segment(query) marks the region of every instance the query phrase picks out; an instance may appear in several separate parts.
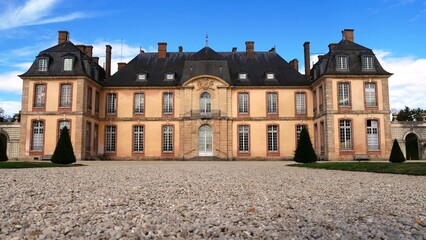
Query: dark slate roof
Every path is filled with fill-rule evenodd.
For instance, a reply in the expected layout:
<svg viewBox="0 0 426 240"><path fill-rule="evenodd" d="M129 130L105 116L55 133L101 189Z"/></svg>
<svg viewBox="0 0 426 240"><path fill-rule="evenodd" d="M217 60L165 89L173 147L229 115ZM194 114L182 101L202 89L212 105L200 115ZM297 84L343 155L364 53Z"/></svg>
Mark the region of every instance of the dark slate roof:
<svg viewBox="0 0 426 240"><path fill-rule="evenodd" d="M216 52L208 46L195 53L193 52L168 52L166 59L157 59L157 53L141 53L132 60L107 80L103 82L103 86L168 86L172 85L177 86L181 85L193 77L206 74L216 76L223 79L231 85L236 86L266 86L270 85L279 86L309 86L309 81L301 74L275 52L255 52L253 57L247 57L245 52ZM137 73L147 73L147 81L137 81ZM175 73L175 81L165 81L165 73ZM247 73L248 77L248 81L242 81L238 80L238 73ZM266 80L266 73L275 73L275 80Z"/></svg>
<svg viewBox="0 0 426 240"><path fill-rule="evenodd" d="M319 61L313 66L311 72L311 76L314 81L320 77L324 75L388 75L392 74L383 69L377 58L375 56L374 52L370 49L348 40L343 40L336 44L331 44L330 49L328 53L324 55L319 57ZM347 71L337 70L336 65L336 59L338 55L343 55L348 57L348 65L349 69ZM362 56L373 56L373 70L362 70Z"/></svg>
<svg viewBox="0 0 426 240"><path fill-rule="evenodd" d="M34 62L27 72L26 72L20 76L86 76L99 83L104 80L105 74L104 69L95 62L87 55L83 52L70 41L67 41L62 43L45 50L41 51ZM74 57L74 65L72 71L63 71L63 58L69 56ZM48 71L38 71L38 60L41 58L48 58Z"/></svg>

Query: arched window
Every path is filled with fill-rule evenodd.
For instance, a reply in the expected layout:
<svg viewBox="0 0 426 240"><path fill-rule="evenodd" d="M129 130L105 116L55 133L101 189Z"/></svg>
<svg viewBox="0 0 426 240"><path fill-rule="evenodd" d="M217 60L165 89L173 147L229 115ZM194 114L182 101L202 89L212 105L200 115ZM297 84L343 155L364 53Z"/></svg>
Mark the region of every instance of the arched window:
<svg viewBox="0 0 426 240"><path fill-rule="evenodd" d="M203 114L211 113L211 95L209 93L205 92L200 95L200 112L201 116Z"/></svg>

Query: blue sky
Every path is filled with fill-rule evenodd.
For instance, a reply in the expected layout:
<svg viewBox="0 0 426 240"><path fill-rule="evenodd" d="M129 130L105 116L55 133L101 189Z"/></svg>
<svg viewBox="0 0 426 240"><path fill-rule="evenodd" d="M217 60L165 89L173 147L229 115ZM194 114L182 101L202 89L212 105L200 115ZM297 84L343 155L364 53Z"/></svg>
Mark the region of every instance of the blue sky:
<svg viewBox="0 0 426 240"><path fill-rule="evenodd" d="M400 109L406 105L412 108L426 108L426 49L424 45L426 37L426 0L366 0L348 1L336 0L320 1L314 0L298 1L264 0L260 1L200 0L180 0L160 1L130 0L126 1L116 0L13 0L0 0L0 105L8 116L20 109L22 81L17 77L28 69L37 54L43 50L57 44L57 30L66 30L70 32L71 41L77 44L94 45L94 56L101 56L100 63L104 62L105 43L113 46L113 72L117 62L122 61L127 62L138 54L140 48L150 51L156 51L158 42L168 42L167 51L176 51L181 44L185 51L197 51L205 45L206 32L209 37L209 46L218 51L230 51L234 46L243 51L247 40L255 41L255 51L266 51L275 46L279 54L288 61L294 58L299 59L300 72L303 72L303 42L311 41L312 60L316 55L327 53L329 43L341 41L341 30L346 28L355 29L355 42L373 50L385 69L395 74L390 78L390 90L391 108Z"/></svg>

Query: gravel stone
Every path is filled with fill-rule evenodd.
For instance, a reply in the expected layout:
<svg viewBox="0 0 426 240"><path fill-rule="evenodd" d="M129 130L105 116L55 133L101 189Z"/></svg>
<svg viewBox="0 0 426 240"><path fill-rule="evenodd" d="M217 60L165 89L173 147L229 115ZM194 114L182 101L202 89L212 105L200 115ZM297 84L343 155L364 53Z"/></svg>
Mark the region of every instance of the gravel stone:
<svg viewBox="0 0 426 240"><path fill-rule="evenodd" d="M87 161L85 167L30 169L0 169L0 239L207 239L238 239L242 238L263 239L426 239L426 176L414 176L321 170L287 167L288 162L197 162L167 161L151 162Z"/></svg>

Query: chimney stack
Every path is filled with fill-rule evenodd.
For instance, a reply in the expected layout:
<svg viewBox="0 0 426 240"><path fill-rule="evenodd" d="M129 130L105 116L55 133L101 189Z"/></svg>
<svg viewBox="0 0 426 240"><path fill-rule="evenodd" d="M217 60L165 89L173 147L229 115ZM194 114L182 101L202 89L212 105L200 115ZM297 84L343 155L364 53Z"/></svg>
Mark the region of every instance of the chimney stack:
<svg viewBox="0 0 426 240"><path fill-rule="evenodd" d="M58 44L65 43L63 42L69 41L69 35L68 31L58 31Z"/></svg>
<svg viewBox="0 0 426 240"><path fill-rule="evenodd" d="M333 43L332 43L328 45L329 49L329 51L330 51L334 50L337 44Z"/></svg>
<svg viewBox="0 0 426 240"><path fill-rule="evenodd" d="M237 48L235 47L233 47L232 50L232 52L237 52Z"/></svg>
<svg viewBox="0 0 426 240"><path fill-rule="evenodd" d="M305 75L306 79L310 80L310 42L306 42L303 44L304 48L304 55L305 71Z"/></svg>
<svg viewBox="0 0 426 240"><path fill-rule="evenodd" d="M91 59L93 52L93 46L88 45L86 46L85 47L84 51L86 55L88 55Z"/></svg>
<svg viewBox="0 0 426 240"><path fill-rule="evenodd" d="M161 59L165 59L167 55L167 43L163 42L159 42L161 43L158 43L158 58Z"/></svg>
<svg viewBox="0 0 426 240"><path fill-rule="evenodd" d="M254 41L247 41L245 42L246 46L246 56L249 57L254 57Z"/></svg>
<svg viewBox="0 0 426 240"><path fill-rule="evenodd" d="M85 52L85 45L76 45L76 46L80 51Z"/></svg>
<svg viewBox="0 0 426 240"><path fill-rule="evenodd" d="M106 45L106 55L105 72L105 79L108 79L110 77L111 73L111 53L112 47L110 45Z"/></svg>
<svg viewBox="0 0 426 240"><path fill-rule="evenodd" d="M99 57L92 57L92 59L95 63L99 64Z"/></svg>
<svg viewBox="0 0 426 240"><path fill-rule="evenodd" d="M183 47L181 46L178 47L179 51L179 52L183 52Z"/></svg>
<svg viewBox="0 0 426 240"><path fill-rule="evenodd" d="M126 66L126 63L124 62L119 62L118 64L117 62L117 67L118 71L121 69L125 66Z"/></svg>
<svg viewBox="0 0 426 240"><path fill-rule="evenodd" d="M290 61L290 64L297 72L299 69L298 59L294 59Z"/></svg>
<svg viewBox="0 0 426 240"><path fill-rule="evenodd" d="M342 32L342 36L343 40L347 40L351 42L354 42L354 29L344 29Z"/></svg>

